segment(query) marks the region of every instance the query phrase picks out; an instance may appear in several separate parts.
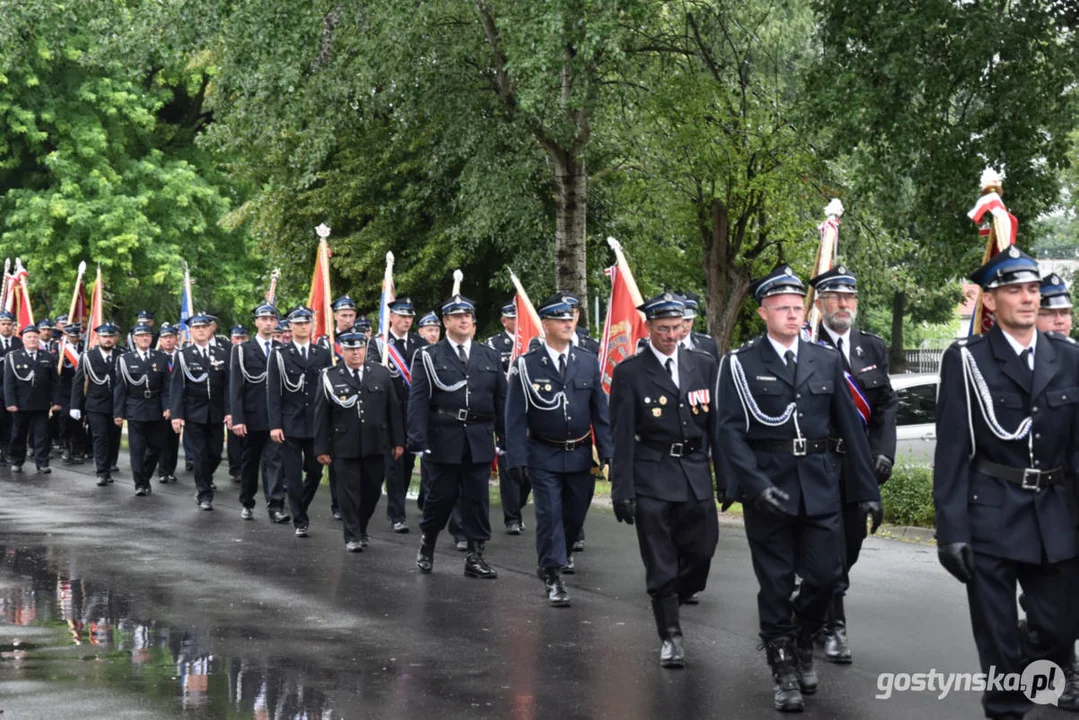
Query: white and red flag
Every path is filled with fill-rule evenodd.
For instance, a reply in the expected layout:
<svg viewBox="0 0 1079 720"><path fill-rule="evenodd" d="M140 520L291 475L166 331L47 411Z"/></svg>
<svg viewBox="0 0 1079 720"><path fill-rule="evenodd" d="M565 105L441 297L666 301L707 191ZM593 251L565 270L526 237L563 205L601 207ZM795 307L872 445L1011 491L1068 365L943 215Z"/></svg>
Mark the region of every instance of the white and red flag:
<svg viewBox="0 0 1079 720"><path fill-rule="evenodd" d="M615 366L624 359L635 354L638 341L647 335L643 315L637 308L643 300L620 244L615 238L609 236L608 243L616 255L616 264L604 271L611 279L611 291L600 349L599 358L602 384L605 391L609 394Z"/></svg>

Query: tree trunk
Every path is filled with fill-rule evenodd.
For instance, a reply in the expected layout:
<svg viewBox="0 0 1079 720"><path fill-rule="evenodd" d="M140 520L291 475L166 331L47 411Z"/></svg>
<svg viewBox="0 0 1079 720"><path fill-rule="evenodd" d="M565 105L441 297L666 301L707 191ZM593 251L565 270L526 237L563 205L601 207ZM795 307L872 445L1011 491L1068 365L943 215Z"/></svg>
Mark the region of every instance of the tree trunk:
<svg viewBox="0 0 1079 720"><path fill-rule="evenodd" d="M587 326L589 305L588 300L586 240L586 224L588 181L584 159L562 148L547 148L555 166L556 202L557 200L555 247L555 282L558 289L571 291L581 298L581 324Z"/></svg>
<svg viewBox="0 0 1079 720"><path fill-rule="evenodd" d="M721 354L730 349L731 339L739 314L747 294L750 281L748 272L734 262L731 249L727 208L721 200L713 198L710 208L700 207L698 215L699 228L705 250L706 290L706 315L709 333L717 343Z"/></svg>
<svg viewBox="0 0 1079 720"><path fill-rule="evenodd" d="M903 373L907 371L903 334L903 320L905 312L905 293L901 291L896 291L893 296L892 308L891 343L889 351L889 364L891 373Z"/></svg>

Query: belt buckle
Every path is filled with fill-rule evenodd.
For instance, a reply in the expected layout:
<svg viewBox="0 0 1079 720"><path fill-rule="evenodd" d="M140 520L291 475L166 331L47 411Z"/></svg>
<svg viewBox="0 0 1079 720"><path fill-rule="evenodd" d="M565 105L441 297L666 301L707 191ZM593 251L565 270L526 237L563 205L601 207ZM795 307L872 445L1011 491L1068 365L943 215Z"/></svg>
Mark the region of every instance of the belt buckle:
<svg viewBox="0 0 1079 720"><path fill-rule="evenodd" d="M152 397L152 391L148 389L144 391L144 398L149 399Z"/></svg>
<svg viewBox="0 0 1079 720"><path fill-rule="evenodd" d="M683 457L683 443L673 443L670 448L669 456L679 458Z"/></svg>
<svg viewBox="0 0 1079 720"><path fill-rule="evenodd" d="M457 420L462 422L466 422L468 418L468 409L464 408L457 411Z"/></svg>
<svg viewBox="0 0 1079 720"><path fill-rule="evenodd" d="M842 454L845 454L846 452L843 438L837 438L836 440L834 452Z"/></svg>
<svg viewBox="0 0 1079 720"><path fill-rule="evenodd" d="M1039 493L1042 488L1040 478L1042 473L1039 469L1025 468L1023 471L1023 476L1020 485L1022 489L1031 490ZM1028 482L1028 478L1032 477L1035 479L1033 483Z"/></svg>
<svg viewBox="0 0 1079 720"><path fill-rule="evenodd" d="M799 457L807 455L807 441L803 438L795 438L792 442L792 454Z"/></svg>
<svg viewBox="0 0 1079 720"><path fill-rule="evenodd" d="M569 440L571 441L564 441L563 443L564 451L572 451L576 449L579 444L575 441Z"/></svg>

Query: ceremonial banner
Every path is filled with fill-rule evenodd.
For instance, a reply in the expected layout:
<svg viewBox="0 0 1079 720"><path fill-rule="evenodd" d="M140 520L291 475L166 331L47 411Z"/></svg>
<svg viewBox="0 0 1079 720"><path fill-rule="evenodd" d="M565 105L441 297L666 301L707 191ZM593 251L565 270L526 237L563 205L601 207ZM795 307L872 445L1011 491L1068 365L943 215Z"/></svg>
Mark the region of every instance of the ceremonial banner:
<svg viewBox="0 0 1079 720"><path fill-rule="evenodd" d="M96 331L97 327L103 324L103 304L102 300L103 292L103 285L100 266L98 264L96 277L89 307L87 338L85 349L87 351L95 347L99 344L100 340Z"/></svg>
<svg viewBox="0 0 1079 720"><path fill-rule="evenodd" d="M85 315L85 300L83 279L86 267L86 262L80 262L68 316L68 324L81 324ZM75 346L68 342L66 333L62 336L57 368L58 374L62 372L63 363L66 358L72 365L77 366L79 356Z"/></svg>
<svg viewBox="0 0 1079 720"><path fill-rule="evenodd" d="M1015 243L1018 222L1014 215L1007 211L1002 199L1002 184L1004 176L991 168L986 168L981 177L981 196L972 209L968 212L968 216L979 228L979 238L985 238L986 246L982 261L983 265L998 253ZM982 293L979 288L977 301L968 331L969 335L984 334L994 325L994 318L991 312L984 308Z"/></svg>
<svg viewBox="0 0 1079 720"><path fill-rule="evenodd" d="M528 352L529 346L533 338L543 338L544 336L539 316L517 276L510 269L510 277L516 291L514 301L517 317L514 346L511 354L510 365L520 356Z"/></svg>
<svg viewBox="0 0 1079 720"><path fill-rule="evenodd" d="M820 241L810 277L815 277L831 269L835 264L837 258L839 225L844 209L842 202L837 198L831 200L825 209L826 219L819 227ZM820 311L814 306L815 292L811 286L807 292L805 302L807 310L807 322L804 334L807 340L815 342L819 336L820 324L822 319Z"/></svg>
<svg viewBox="0 0 1079 720"><path fill-rule="evenodd" d="M609 300L599 356L602 386L608 394L615 366L624 359L635 354L638 340L647 335L643 314L636 309L643 301L630 268L623 254L620 242L609 236L608 242L616 256L616 264L605 271L611 279L611 295Z"/></svg>
<svg viewBox="0 0 1079 720"><path fill-rule="evenodd" d="M268 290L265 294L265 298L268 304L276 306L276 292L279 279L279 269L274 269L271 274L270 283Z"/></svg>
<svg viewBox="0 0 1079 720"><path fill-rule="evenodd" d="M179 314L179 337L182 344L189 344L191 340L189 322L190 319L193 314L193 307L191 289L191 282L189 268L186 262L184 264L184 275L183 284L181 290L181 306Z"/></svg>
<svg viewBox="0 0 1079 720"><path fill-rule="evenodd" d="M396 299L392 270L394 262L393 252L387 252L380 304L379 329L380 339L379 345L382 364L385 368L392 365L407 387L411 388L411 373L407 361L394 344L390 340L390 306Z"/></svg>
<svg viewBox="0 0 1079 720"><path fill-rule="evenodd" d="M15 315L16 333L20 332L23 327L34 323L32 307L28 291L28 271L22 266L21 259L17 258L14 273L8 281L9 285L6 299L5 310Z"/></svg>
<svg viewBox="0 0 1079 720"><path fill-rule="evenodd" d="M312 335L312 343L325 335L331 342L334 337L334 326L329 269L329 259L331 255L327 241L330 231L328 226L321 224L315 229L320 238L315 262L307 305L314 312ZM336 355L333 360L336 365Z"/></svg>

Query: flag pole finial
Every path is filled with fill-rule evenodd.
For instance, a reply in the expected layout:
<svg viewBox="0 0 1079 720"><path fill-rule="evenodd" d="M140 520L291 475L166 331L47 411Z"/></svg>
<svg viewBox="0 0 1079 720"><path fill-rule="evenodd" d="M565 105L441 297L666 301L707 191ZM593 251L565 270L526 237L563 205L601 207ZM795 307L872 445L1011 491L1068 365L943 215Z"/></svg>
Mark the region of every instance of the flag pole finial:
<svg viewBox="0 0 1079 720"><path fill-rule="evenodd" d="M328 238L331 232L331 228L324 223L322 223L315 228L316 233L320 238L324 239Z"/></svg>
<svg viewBox="0 0 1079 720"><path fill-rule="evenodd" d="M453 278L454 282L453 287L451 294L453 296L460 295L460 290L461 284L463 280L463 273L460 269L456 269L453 273Z"/></svg>

